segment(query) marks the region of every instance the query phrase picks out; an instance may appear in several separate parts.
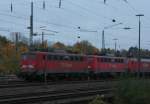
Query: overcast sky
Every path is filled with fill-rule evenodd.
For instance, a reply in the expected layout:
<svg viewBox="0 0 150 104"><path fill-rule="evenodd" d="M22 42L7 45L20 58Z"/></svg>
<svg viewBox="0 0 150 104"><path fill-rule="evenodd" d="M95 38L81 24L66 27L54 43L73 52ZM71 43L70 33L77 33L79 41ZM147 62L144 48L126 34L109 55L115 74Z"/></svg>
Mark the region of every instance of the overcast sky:
<svg viewBox="0 0 150 104"><path fill-rule="evenodd" d="M122 24L105 30L105 40L106 48L114 48L114 38L118 38L117 45L118 49L128 48L131 46L138 46L138 19L135 15L140 13L144 14L144 17L141 17L142 26L141 27L141 47L143 48L150 49L150 40L149 36L150 30L150 0L128 0L128 2L124 2L127 0L107 0L105 5L102 0L62 0L61 8L58 8L59 0L45 0L45 6L45 10L42 9L43 2L44 0L34 0L34 32L41 34L42 30L40 30L40 26L45 26L45 29L50 30L57 31L54 36L46 35L44 38L50 42L54 42L59 41L63 42L66 44L72 44L78 41L85 40L89 40L95 47L101 48L102 38L101 40L102 35L102 31L105 27L120 23L124 23ZM0 34L10 37L10 32L21 32L24 36L29 37L29 31L27 28L30 22L30 2L33 0L1 0L0 7ZM121 29L128 26L132 28L131 30L127 30ZM80 31L78 29L79 26L83 30L87 30L90 32ZM47 34L53 33L48 31L43 31ZM13 9L11 13L11 1ZM112 22L112 18L116 20L116 22ZM39 37L34 37L37 39L42 39ZM76 38L80 35L80 39Z"/></svg>

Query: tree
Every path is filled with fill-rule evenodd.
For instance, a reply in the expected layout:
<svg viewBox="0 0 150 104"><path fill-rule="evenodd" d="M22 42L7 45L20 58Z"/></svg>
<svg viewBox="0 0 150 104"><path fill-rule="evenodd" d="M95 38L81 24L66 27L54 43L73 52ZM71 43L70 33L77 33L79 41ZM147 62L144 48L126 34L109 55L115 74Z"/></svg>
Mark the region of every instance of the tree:
<svg viewBox="0 0 150 104"><path fill-rule="evenodd" d="M131 57L138 57L138 48L136 47L130 47L128 51L128 55Z"/></svg>
<svg viewBox="0 0 150 104"><path fill-rule="evenodd" d="M62 43L61 42L57 42L51 46L56 49L63 49L64 50L66 46Z"/></svg>
<svg viewBox="0 0 150 104"><path fill-rule="evenodd" d="M0 74L12 74L17 72L18 70L19 72L19 62L21 54L27 51L28 51L28 47L27 44L25 44L21 42L19 42L17 46L18 50L16 50L16 45L5 37L0 36Z"/></svg>
<svg viewBox="0 0 150 104"><path fill-rule="evenodd" d="M101 96L97 95L93 101L88 104L106 104L103 100Z"/></svg>
<svg viewBox="0 0 150 104"><path fill-rule="evenodd" d="M95 54L99 52L100 51L89 42L85 40L81 41L80 43L78 42L73 45L73 51L76 52L86 54Z"/></svg>

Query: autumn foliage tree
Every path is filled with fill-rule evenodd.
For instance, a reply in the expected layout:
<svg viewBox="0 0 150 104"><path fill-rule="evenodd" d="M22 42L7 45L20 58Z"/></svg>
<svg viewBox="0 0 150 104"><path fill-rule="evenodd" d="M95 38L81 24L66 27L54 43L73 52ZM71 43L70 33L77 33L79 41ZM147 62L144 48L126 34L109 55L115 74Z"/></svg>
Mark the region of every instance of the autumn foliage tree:
<svg viewBox="0 0 150 104"><path fill-rule="evenodd" d="M65 49L66 47L63 43L59 42L57 42L53 44L52 47L56 49Z"/></svg>
<svg viewBox="0 0 150 104"><path fill-rule="evenodd" d="M83 41L75 43L73 46L73 51L80 53L87 54L94 54L99 53L99 50L95 47L89 42L85 40L83 40Z"/></svg>
<svg viewBox="0 0 150 104"><path fill-rule="evenodd" d="M27 46L27 45L22 43L18 43L18 45L17 49L15 44L4 37L0 36L0 74L12 74L17 72L19 68L19 62L21 53L28 51Z"/></svg>

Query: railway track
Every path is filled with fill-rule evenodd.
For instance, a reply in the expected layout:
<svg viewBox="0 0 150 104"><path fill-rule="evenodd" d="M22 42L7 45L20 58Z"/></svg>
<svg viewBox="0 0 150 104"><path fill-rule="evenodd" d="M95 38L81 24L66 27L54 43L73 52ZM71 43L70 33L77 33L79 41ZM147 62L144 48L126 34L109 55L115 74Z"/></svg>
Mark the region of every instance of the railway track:
<svg viewBox="0 0 150 104"><path fill-rule="evenodd" d="M21 87L36 86L51 85L56 85L60 84L58 85L63 84L75 84L78 83L76 84L81 83L94 83L105 82L108 80L92 80L86 81L88 80L84 81L55 81L57 82L48 81L47 83L43 82L31 82L23 81L19 80L21 81L14 81L4 82L0 82L0 88L12 88ZM115 81L117 80L113 80L111 81Z"/></svg>
<svg viewBox="0 0 150 104"><path fill-rule="evenodd" d="M106 97L111 97L112 95L112 93L111 93L114 87L111 87L118 81L114 80L100 80L72 81L68 81L50 82L48 81L46 85L44 82L29 82L18 80L12 80L14 81L10 81L3 83L0 82L0 104L19 104L17 103L24 104L29 104L34 103L32 104L37 104L37 102L43 102L47 101L48 103L49 104L68 104L72 103L76 104L83 101L88 101L98 94L108 96Z"/></svg>
<svg viewBox="0 0 150 104"><path fill-rule="evenodd" d="M51 91L43 92L31 93L21 94L5 96L0 96L0 104L17 104L21 103L22 104L24 103L28 104L35 103L41 101L39 102L45 101L43 102L48 101L51 103L49 104L56 104L57 101L57 104L66 104L68 101L68 104L73 101L73 99L76 101L81 101L81 98L83 98L82 101L83 99L90 100L85 98L87 98L92 97L98 94L108 96L106 97L111 97L112 95L112 93L113 89L111 88L93 88L83 87L85 88L80 88L68 90L61 90Z"/></svg>

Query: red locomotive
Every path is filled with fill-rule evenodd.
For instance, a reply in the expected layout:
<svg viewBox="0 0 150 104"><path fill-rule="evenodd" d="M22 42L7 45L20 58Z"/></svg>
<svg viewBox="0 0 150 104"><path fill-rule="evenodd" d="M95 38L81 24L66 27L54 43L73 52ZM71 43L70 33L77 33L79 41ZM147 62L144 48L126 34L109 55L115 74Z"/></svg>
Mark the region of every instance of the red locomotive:
<svg viewBox="0 0 150 104"><path fill-rule="evenodd" d="M103 56L99 56L93 55L95 56L87 56L89 57L88 60L89 64L91 69L97 77L102 77L107 76L105 77L112 76L115 74L120 75L121 73L125 73L127 69L127 67L126 58L120 57L113 57Z"/></svg>
<svg viewBox="0 0 150 104"><path fill-rule="evenodd" d="M29 53L26 53L22 55L21 66L22 72L21 76L23 76L27 78L31 77L34 78L35 76L39 78L46 72L48 77L51 79L58 79L71 78L75 78L85 76L87 76L88 71L87 64L87 57L85 55L69 54L63 53L59 53L41 52L33 52Z"/></svg>
<svg viewBox="0 0 150 104"><path fill-rule="evenodd" d="M129 59L128 60L128 66L129 72L134 74L138 72L139 70L138 71L139 64L137 59L133 58ZM150 59L141 59L140 68L140 72L148 75L149 73L150 75Z"/></svg>
<svg viewBox="0 0 150 104"><path fill-rule="evenodd" d="M40 79L44 78L44 73L46 73L48 78L54 80L59 79L82 79L89 78L89 77L94 79L106 77L112 77L114 76L123 74L127 72L135 74L138 72L138 63L137 59L121 57L98 56L96 55L86 55L74 54L62 53L42 52L28 52L30 53L25 53L22 55L21 64L21 77L26 78L35 79L33 78ZM150 72L150 60L142 59L141 61L140 70L141 68L140 72L142 72L146 74Z"/></svg>

